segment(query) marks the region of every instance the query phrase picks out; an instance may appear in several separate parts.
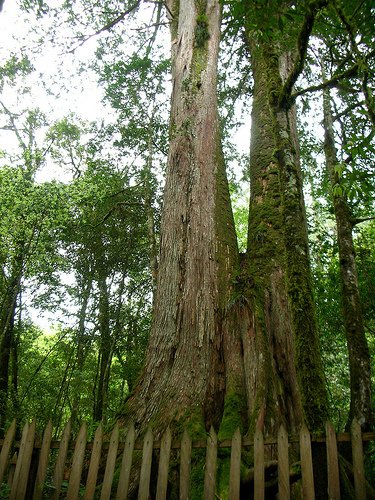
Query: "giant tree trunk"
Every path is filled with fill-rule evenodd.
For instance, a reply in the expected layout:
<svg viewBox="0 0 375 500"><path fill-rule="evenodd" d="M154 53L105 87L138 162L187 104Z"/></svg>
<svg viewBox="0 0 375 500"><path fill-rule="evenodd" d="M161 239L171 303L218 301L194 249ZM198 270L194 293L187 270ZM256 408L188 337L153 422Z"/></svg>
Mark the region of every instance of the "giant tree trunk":
<svg viewBox="0 0 375 500"><path fill-rule="evenodd" d="M240 393L246 406L239 328L231 324L235 306L231 307L231 285L238 271L239 257L221 147L216 98L217 64L220 33L220 6L217 0L198 1L188 0L181 2L170 0L167 7L173 16L172 26L173 91L171 108L170 145L161 227L160 257L154 305L153 324L142 377L127 405L128 411L134 415L141 428L152 422L154 429L160 430L170 422L196 418L208 428L211 424L218 426L222 416L225 397Z"/></svg>
<svg viewBox="0 0 375 500"><path fill-rule="evenodd" d="M312 430L322 428L327 417L327 400L319 349L309 264L307 233L303 200L294 109L277 101L293 61L292 56L279 50L276 43L249 41L255 82L254 91L251 160L251 198L247 265L240 275L239 258L221 149L216 100L216 79L220 26L220 9L217 0L168 2L172 20L173 89L171 112L171 136L161 228L161 250L152 329L142 378L126 407L143 429L150 423L159 430L169 423L198 413L207 429L211 424L220 427L221 437L230 437L234 423L261 427L272 434L282 421L294 432L304 419Z"/></svg>
<svg viewBox="0 0 375 500"><path fill-rule="evenodd" d="M329 89L326 88L323 95L323 104L325 139L324 144L326 167L332 190L333 205L336 222L342 292L343 313L349 358L350 384L350 410L348 418L347 428L349 431L352 420L356 418L364 430L370 429L372 421L371 372L371 361L363 321L355 258L355 251L352 232L353 227L351 212L346 199L344 193L339 193L334 189L340 185L340 179L335 168L339 163L337 158Z"/></svg>
<svg viewBox="0 0 375 500"><path fill-rule="evenodd" d="M301 35L305 44L319 5L312 5L304 20L300 16L289 30L279 29L279 15L289 8L284 2L276 2L272 5L265 7L267 14L253 9L245 17L246 37L250 54L254 82L250 158L250 203L247 259L248 263L248 293L254 313L251 328L253 337L252 364L257 368L251 388L254 403L253 418L269 432L273 433L283 420L291 432L296 431L304 420L311 430L322 429L329 412L319 345L311 278L307 231L296 127L296 113L291 97L293 83L302 69L303 53L301 47ZM269 28L269 36L261 35Z"/></svg>

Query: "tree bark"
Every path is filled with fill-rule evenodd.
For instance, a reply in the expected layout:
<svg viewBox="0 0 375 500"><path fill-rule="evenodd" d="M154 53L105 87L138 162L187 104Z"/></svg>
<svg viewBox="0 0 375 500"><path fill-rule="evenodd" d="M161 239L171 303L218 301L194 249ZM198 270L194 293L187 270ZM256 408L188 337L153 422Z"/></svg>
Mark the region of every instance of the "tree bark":
<svg viewBox="0 0 375 500"><path fill-rule="evenodd" d="M281 421L292 431L296 431L304 420L311 430L322 429L329 413L317 331L310 268L307 232L299 157L295 110L285 98L281 106L279 99L285 82L294 64L294 58L291 52L281 51L275 41L260 42L249 38L249 42L254 82L250 163L250 181L251 187L248 242L248 269L250 281L249 292L254 304L254 358L264 360L263 366L258 364L259 377L263 384L252 385L255 389L254 400L258 402L257 413L262 416L266 429L274 432Z"/></svg>
<svg viewBox="0 0 375 500"><path fill-rule="evenodd" d="M355 251L352 230L352 214L344 193L336 192L341 183L339 176L335 168L339 163L337 156L329 89L325 87L323 95L324 131L325 132L324 147L326 167L330 183L337 231L337 239L339 250L339 259L342 293L343 314L349 358L350 384L350 409L346 428L349 432L352 421L356 418L364 431L370 429L373 423L371 387L371 360L364 327L355 258Z"/></svg>
<svg viewBox="0 0 375 500"><path fill-rule="evenodd" d="M12 271L5 290L4 291L3 299L0 311L0 432L4 425L7 417L8 402L9 394L9 372L11 353L14 337L14 327L17 304L17 298L20 291L21 278L23 259L15 256L12 266Z"/></svg>
<svg viewBox="0 0 375 500"><path fill-rule="evenodd" d="M143 430L151 421L156 432L173 421L198 419L206 428L220 423L226 395L240 387L244 396L244 378L239 330L233 327L233 310L230 306L231 287L238 270L239 257L221 147L216 94L217 62L220 34L220 6L217 0L202 2L188 0L179 3L173 0L168 2L168 9L172 16L172 67L173 87L171 109L170 143L161 227L160 257L154 305L153 324L142 377L127 405L127 411L133 414Z"/></svg>
<svg viewBox="0 0 375 500"><path fill-rule="evenodd" d="M106 408L107 402L111 357L112 357L111 350L110 320L109 315L109 296L108 287L106 281L106 275L99 272L98 282L99 294L99 314L98 318L100 338L99 355L99 372L96 395L93 413L93 417L94 421L101 421Z"/></svg>

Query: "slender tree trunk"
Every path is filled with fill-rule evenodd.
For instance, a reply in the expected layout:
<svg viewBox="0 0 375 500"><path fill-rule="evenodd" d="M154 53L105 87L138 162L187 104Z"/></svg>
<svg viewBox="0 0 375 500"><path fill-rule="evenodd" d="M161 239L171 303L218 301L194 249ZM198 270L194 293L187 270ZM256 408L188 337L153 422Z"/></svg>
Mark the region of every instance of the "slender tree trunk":
<svg viewBox="0 0 375 500"><path fill-rule="evenodd" d="M158 252L155 228L155 220L153 207L154 195L154 190L152 186L152 169L154 152L153 139L153 129L155 112L153 109L148 128L148 144L147 159L144 171L144 195L147 219L147 225L149 241L149 256L153 288L153 292L155 292L157 280L158 264Z"/></svg>
<svg viewBox="0 0 375 500"><path fill-rule="evenodd" d="M9 393L9 372L14 333L14 325L17 303L17 299L20 287L20 278L19 273L15 272L14 277L10 279L0 311L0 429L2 429L5 423L7 416L7 412Z"/></svg>
<svg viewBox="0 0 375 500"><path fill-rule="evenodd" d="M111 360L111 342L110 329L109 306L109 293L105 274L99 274L98 280L99 296L99 314L98 318L99 324L100 341L99 354L100 360L98 381L93 415L94 421L101 421L107 404L107 398L109 378L109 367Z"/></svg>
<svg viewBox="0 0 375 500"><path fill-rule="evenodd" d="M349 355L350 389L351 396L350 409L347 425L349 431L353 417L357 419L363 430L369 430L373 422L371 388L371 360L364 327L359 290L352 230L353 229L351 212L344 193L339 194L334 190L340 186L340 179L335 167L339 164L335 144L335 135L330 100L330 93L328 87L323 93L324 129L325 133L324 148L327 172L330 180L334 212L336 221L337 235L342 292L343 312L348 351Z"/></svg>
<svg viewBox="0 0 375 500"><path fill-rule="evenodd" d="M81 424L78 411L81 397L81 373L83 369L86 355L85 348L87 344L86 331L86 326L87 312L89 300L92 289L92 282L93 280L89 269L87 269L87 277L83 277L83 288L80 307L78 315L78 322L77 343L76 372L77 374L73 382L73 390L72 403L71 420L73 425L77 424L78 428Z"/></svg>

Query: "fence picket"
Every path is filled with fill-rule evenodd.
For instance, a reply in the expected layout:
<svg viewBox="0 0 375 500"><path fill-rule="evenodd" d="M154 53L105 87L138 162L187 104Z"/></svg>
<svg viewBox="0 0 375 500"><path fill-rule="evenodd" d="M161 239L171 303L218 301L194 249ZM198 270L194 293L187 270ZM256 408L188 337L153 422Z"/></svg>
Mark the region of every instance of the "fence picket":
<svg viewBox="0 0 375 500"><path fill-rule="evenodd" d="M190 466L191 468L191 459L192 441L186 429L183 434L181 443L180 460L180 500L188 500L189 498Z"/></svg>
<svg viewBox="0 0 375 500"><path fill-rule="evenodd" d="M278 491L280 500L289 500L290 496L289 466L288 441L288 435L284 425L281 425L278 432Z"/></svg>
<svg viewBox="0 0 375 500"><path fill-rule="evenodd" d="M309 431L304 423L301 429L300 434L300 448L301 462L302 478L303 498L307 500L314 500L315 498L314 484L313 473L312 454L311 449L311 439Z"/></svg>
<svg viewBox="0 0 375 500"><path fill-rule="evenodd" d="M57 458L55 468L53 482L54 490L53 499L58 500L60 493L64 470L68 447L70 439L71 425L71 421L69 420L66 425L64 429L60 444Z"/></svg>
<svg viewBox="0 0 375 500"><path fill-rule="evenodd" d="M151 429L149 428L144 438L143 451L141 470L140 477L140 482L138 496L138 500L148 500L149 496L150 477L151 471L152 458L153 446L153 435Z"/></svg>
<svg viewBox="0 0 375 500"><path fill-rule="evenodd" d="M16 498L18 484L23 460L23 456L26 443L27 436L29 428L29 424L27 421L23 429L21 439L19 450L18 452L16 465L13 478L11 490L10 495L10 500L12 500Z"/></svg>
<svg viewBox="0 0 375 500"><path fill-rule="evenodd" d="M156 500L164 500L167 494L168 476L170 455L171 445L171 432L169 426L164 433L161 440L160 455L157 484Z"/></svg>
<svg viewBox="0 0 375 500"><path fill-rule="evenodd" d="M12 422L5 435L4 442L1 450L0 457L0 484L2 483L9 461L10 450L12 446L15 435L16 429L16 422L15 418Z"/></svg>
<svg viewBox="0 0 375 500"><path fill-rule="evenodd" d="M326 422L326 441L327 463L328 487L328 495L330 500L340 500L340 482L339 477L338 456L336 436L333 426L330 422Z"/></svg>
<svg viewBox="0 0 375 500"><path fill-rule="evenodd" d="M37 472L35 485L34 489L33 500L41 500L42 496L43 489L45 477L47 470L48 460L50 451L50 447L52 436L52 423L50 419L44 431L41 450L39 460Z"/></svg>
<svg viewBox="0 0 375 500"><path fill-rule="evenodd" d="M132 463L133 453L135 438L135 430L134 425L135 424L131 423L126 437L122 460L118 486L116 496L116 500L126 500L128 491L130 475L131 467Z"/></svg>
<svg viewBox="0 0 375 500"><path fill-rule="evenodd" d="M240 477L241 455L241 442L242 440L240 430L238 427L232 438L231 451L230 473L229 494L229 500L238 500L240 493Z"/></svg>
<svg viewBox="0 0 375 500"><path fill-rule="evenodd" d="M111 492L114 472L116 461L118 445L119 437L119 426L117 422L112 432L110 440L110 444L107 457L105 472L102 487L101 493L100 500L109 500L111 497Z"/></svg>
<svg viewBox="0 0 375 500"><path fill-rule="evenodd" d="M189 499L192 448L206 448L206 455L203 497L209 500L215 497L216 470L218 448L231 448L231 454L228 499L238 500L240 495L240 470L242 446L254 446L254 468L251 472L254 482L254 497L258 500L265 498L265 446L278 444L278 499L285 500L290 499L289 456L289 444L287 432L284 426L280 426L277 439L271 438L264 439L263 433L258 428L252 442L247 438L242 438L238 428L231 439L218 443L215 431L212 427L206 441L198 440L193 442L186 429L180 443L173 442L169 427L159 443L154 443L152 430L148 429L143 442L135 441L135 427L131 423L123 445L124 449L115 500L126 500L128 493L134 449L143 449L138 496L138 500L148 500L150 492L151 470L154 447L159 451L159 464L156 484L156 500L166 499L171 447L180 449L180 478L179 499L185 500ZM42 445L34 443L36 422L25 424L20 442L15 443L16 452L9 464L17 423L13 421L0 443L0 484L6 480L10 489L10 500L22 499L27 495L36 500L41 500L51 447L58 448L53 480L54 491L51 498L59 499L64 474L71 472L66 499L71 500L78 498L84 459L86 455L87 426L83 423L76 441L71 467L66 461L69 448L71 426L70 421L66 424L60 443L52 444L52 425L49 421L43 433ZM302 426L299 438L302 476L302 494L304 499L311 500L315 498L311 442L326 442L328 487L328 497L333 500L340 500L340 485L337 443L351 441L352 446L355 499L366 499L366 483L364 472L363 442L374 441L375 432L362 433L358 422L353 420L351 432L336 435L332 423L326 422L326 437L318 436L312 438L306 426ZM103 429L100 423L95 433L83 500L92 500L97 492L96 485L99 466L103 456ZM113 498L112 490L115 465L119 446L119 423L116 423L111 435L101 493L101 500ZM290 443L297 443L294 437Z"/></svg>
<svg viewBox="0 0 375 500"><path fill-rule="evenodd" d="M211 427L209 437L208 435L207 441L206 462L204 484L204 499L206 500L213 499L215 495L216 471L217 459L217 436L215 432L213 427Z"/></svg>
<svg viewBox="0 0 375 500"><path fill-rule="evenodd" d="M83 464L85 455L87 439L87 425L85 421L81 427L78 434L74 451L68 487L67 496L67 500L75 500L78 498Z"/></svg>
<svg viewBox="0 0 375 500"><path fill-rule="evenodd" d="M36 423L35 418L29 427L27 432L26 437L24 448L20 465L20 470L19 474L17 478L17 483L15 491L15 498L19 499L23 499L25 496L27 487L30 468L31 460L34 446Z"/></svg>
<svg viewBox="0 0 375 500"><path fill-rule="evenodd" d="M96 430L94 438L93 446L90 459L90 462L86 485L84 497L84 500L92 500L94 497L99 466L101 455L102 446L103 438L103 430L102 423L100 423Z"/></svg>
<svg viewBox="0 0 375 500"><path fill-rule="evenodd" d="M351 427L352 449L353 465L353 469L355 492L355 498L359 500L366 499L366 490L364 470L364 465L363 450L361 428L359 422L354 418Z"/></svg>
<svg viewBox="0 0 375 500"><path fill-rule="evenodd" d="M256 429L254 437L254 497L258 500L264 499L265 488L264 475L264 440L262 431L260 429Z"/></svg>

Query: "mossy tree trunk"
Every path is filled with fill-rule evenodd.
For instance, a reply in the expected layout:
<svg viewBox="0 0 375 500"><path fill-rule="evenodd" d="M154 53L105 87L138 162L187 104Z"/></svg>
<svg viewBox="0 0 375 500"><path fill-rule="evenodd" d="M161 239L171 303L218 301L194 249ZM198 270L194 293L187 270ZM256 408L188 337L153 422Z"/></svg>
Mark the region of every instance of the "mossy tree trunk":
<svg viewBox="0 0 375 500"><path fill-rule="evenodd" d="M280 100L285 91L285 83L295 63L292 51L281 50L278 40L268 39L264 41L255 40L248 36L254 82L250 163L250 177L251 187L248 240L248 268L249 280L248 293L253 305L254 314L252 325L254 346L252 353L257 370L257 384L252 384L254 421L265 427L266 431L274 433L280 422L284 422L290 431L296 431L304 420L312 431L323 428L328 412L325 384L320 354L310 271L307 231L296 129L296 112L287 95Z"/></svg>
<svg viewBox="0 0 375 500"><path fill-rule="evenodd" d="M352 231L353 227L351 211L343 191L339 189L341 182L336 167L339 163L337 156L329 88L323 92L323 108L325 137L324 144L326 167L331 187L334 212L336 221L342 294L343 313L349 358L350 384L350 409L346 430L350 430L351 423L355 417L365 431L370 429L373 422L371 388L371 360L364 327L355 258L355 251Z"/></svg>

